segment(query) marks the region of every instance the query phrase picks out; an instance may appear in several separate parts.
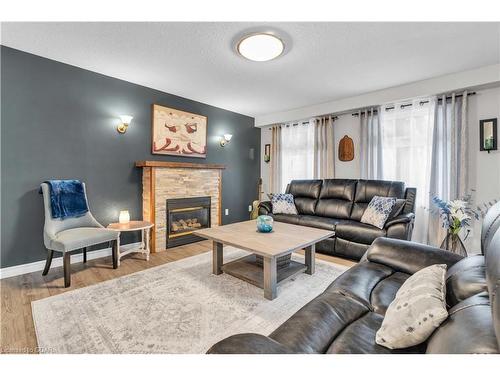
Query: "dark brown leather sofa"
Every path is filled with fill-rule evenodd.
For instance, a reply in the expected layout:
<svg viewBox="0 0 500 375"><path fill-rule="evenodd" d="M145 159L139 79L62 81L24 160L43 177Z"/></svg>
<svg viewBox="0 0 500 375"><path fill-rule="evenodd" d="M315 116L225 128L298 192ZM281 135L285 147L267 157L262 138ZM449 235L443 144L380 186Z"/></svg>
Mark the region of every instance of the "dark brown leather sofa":
<svg viewBox="0 0 500 375"><path fill-rule="evenodd" d="M293 224L315 227L335 231L334 236L321 242L316 245L316 251L327 254L356 260L360 259L375 239L379 237L385 237L410 240L413 228L415 207L416 188L405 188L404 182L374 180L334 179L323 180L293 180L288 186L286 192L293 195L298 215L272 214L272 206L270 201L262 202L259 206L259 215L271 215L277 221ZM398 216L390 218L382 229L360 222L362 216L372 198L376 196L393 197L406 200L402 211Z"/></svg>
<svg viewBox="0 0 500 375"><path fill-rule="evenodd" d="M273 353L365 353L369 354L422 353L462 353L499 353L500 339L500 202L487 213L482 230L482 255L465 258L440 249L408 241L384 238L378 238L369 249L361 261L335 280L325 291L302 308L267 337L250 333L231 336L214 345L207 353ZM398 350L391 350L376 344L375 336L383 320L386 309L405 280L412 274L428 265L445 263L449 267L446 277L447 299L449 316L425 343L417 346Z"/></svg>

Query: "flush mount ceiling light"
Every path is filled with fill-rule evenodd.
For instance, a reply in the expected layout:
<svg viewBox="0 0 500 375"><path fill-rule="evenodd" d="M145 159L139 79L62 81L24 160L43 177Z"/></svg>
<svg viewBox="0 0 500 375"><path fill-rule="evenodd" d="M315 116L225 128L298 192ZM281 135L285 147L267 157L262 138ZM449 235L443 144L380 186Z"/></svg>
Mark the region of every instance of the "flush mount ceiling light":
<svg viewBox="0 0 500 375"><path fill-rule="evenodd" d="M239 54L247 59L260 62L272 60L283 54L285 47L285 45L282 39L269 33L253 33L245 36L239 41L236 48Z"/></svg>

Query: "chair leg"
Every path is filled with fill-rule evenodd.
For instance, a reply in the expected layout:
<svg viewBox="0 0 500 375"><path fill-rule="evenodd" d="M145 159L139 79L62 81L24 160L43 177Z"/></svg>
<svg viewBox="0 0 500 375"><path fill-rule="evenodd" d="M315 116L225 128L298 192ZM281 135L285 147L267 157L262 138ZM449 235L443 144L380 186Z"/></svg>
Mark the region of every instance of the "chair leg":
<svg viewBox="0 0 500 375"><path fill-rule="evenodd" d="M63 264L64 280L64 284L65 288L69 287L71 284L71 270L70 257L70 253L68 252L64 252L63 259Z"/></svg>
<svg viewBox="0 0 500 375"><path fill-rule="evenodd" d="M116 269L118 266L118 242L119 241L116 240L112 241L112 255L113 269Z"/></svg>
<svg viewBox="0 0 500 375"><path fill-rule="evenodd" d="M44 269L42 273L43 276L47 275L50 268L53 256L53 250L49 250L48 248L47 252L47 256L46 263Z"/></svg>
<svg viewBox="0 0 500 375"><path fill-rule="evenodd" d="M81 250L83 250L83 263L86 263L87 261L87 247L85 247Z"/></svg>

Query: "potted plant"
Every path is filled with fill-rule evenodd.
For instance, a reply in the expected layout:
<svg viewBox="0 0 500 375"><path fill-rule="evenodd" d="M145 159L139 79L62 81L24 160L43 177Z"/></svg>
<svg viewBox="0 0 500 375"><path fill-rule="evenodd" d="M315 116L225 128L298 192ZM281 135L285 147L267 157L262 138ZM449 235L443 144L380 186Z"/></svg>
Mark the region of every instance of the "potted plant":
<svg viewBox="0 0 500 375"><path fill-rule="evenodd" d="M449 201L445 201L437 197L433 197L433 202L438 209L442 222L442 226L448 231L440 247L463 256L467 256L467 251L459 235L462 230L466 231L464 241L466 240L470 232L471 222L472 218L479 219L479 215L470 206L470 194L464 198Z"/></svg>

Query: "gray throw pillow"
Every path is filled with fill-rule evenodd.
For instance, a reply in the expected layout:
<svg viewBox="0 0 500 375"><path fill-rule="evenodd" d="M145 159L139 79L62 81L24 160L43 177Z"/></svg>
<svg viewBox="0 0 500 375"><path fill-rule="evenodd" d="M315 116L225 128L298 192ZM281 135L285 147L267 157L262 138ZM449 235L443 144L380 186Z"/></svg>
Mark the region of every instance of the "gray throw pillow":
<svg viewBox="0 0 500 375"><path fill-rule="evenodd" d="M370 224L379 228L383 229L386 222L396 202L396 198L392 197L386 197L374 196L363 214L361 220L362 223Z"/></svg>
<svg viewBox="0 0 500 375"><path fill-rule="evenodd" d="M272 198L272 214L286 214L297 215L298 213L296 207L294 203L294 198L292 194L274 194Z"/></svg>
<svg viewBox="0 0 500 375"><path fill-rule="evenodd" d="M380 329L376 332L376 343L385 347L392 349L405 348L417 345L427 340L434 331L447 317L445 279L447 265L439 264L427 267L417 272L406 280L396 294L395 298L388 308Z"/></svg>

